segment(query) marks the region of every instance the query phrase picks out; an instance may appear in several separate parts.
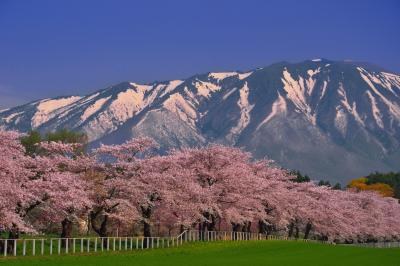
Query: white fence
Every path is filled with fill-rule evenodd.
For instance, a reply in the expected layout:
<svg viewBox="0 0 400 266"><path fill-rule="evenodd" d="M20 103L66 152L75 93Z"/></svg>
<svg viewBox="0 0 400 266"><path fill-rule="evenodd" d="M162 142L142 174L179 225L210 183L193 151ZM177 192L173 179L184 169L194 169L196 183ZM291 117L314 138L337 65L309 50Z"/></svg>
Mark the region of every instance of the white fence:
<svg viewBox="0 0 400 266"><path fill-rule="evenodd" d="M164 248L170 248L180 246L185 242L206 241L236 241L259 240L291 240L293 238L273 236L267 236L263 234L244 232L208 231L185 231L179 235L174 237L94 237L72 238L43 238L21 239L0 239L0 248L1 252L0 257L13 256L27 256L52 255L105 252L112 251L123 251ZM296 239L297 241L316 242L312 240Z"/></svg>
<svg viewBox="0 0 400 266"><path fill-rule="evenodd" d="M114 251L123 251L144 249L165 248L178 246L183 244L186 231L180 235L175 237L95 237L73 238L49 238L15 239L0 239L1 256L25 256L29 255L33 256L40 255L54 255L99 252Z"/></svg>

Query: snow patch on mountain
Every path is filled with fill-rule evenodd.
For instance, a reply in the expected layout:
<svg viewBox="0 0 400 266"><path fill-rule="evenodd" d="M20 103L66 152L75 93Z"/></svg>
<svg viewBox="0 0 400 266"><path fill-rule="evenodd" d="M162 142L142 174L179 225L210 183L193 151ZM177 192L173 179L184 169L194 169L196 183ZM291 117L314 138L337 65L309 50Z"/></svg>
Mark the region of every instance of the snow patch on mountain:
<svg viewBox="0 0 400 266"><path fill-rule="evenodd" d="M48 121L59 113L63 107L67 106L81 99L83 97L77 96L71 96L71 97L55 99L47 99L40 101L39 105L37 105L37 111L33 117L32 118L32 123L31 121L32 128L36 128Z"/></svg>
<svg viewBox="0 0 400 266"><path fill-rule="evenodd" d="M88 138L89 141L93 141L98 139L108 133L112 132L117 129L117 126L114 124L112 115L109 111L105 111L100 113L86 123L83 127L84 132L87 134Z"/></svg>
<svg viewBox="0 0 400 266"><path fill-rule="evenodd" d="M168 110L178 115L180 119L184 121L193 126L195 126L196 121L198 116L195 108L192 103L186 101L182 95L178 93L173 93L175 94L170 95L168 99L164 102L163 106Z"/></svg>
<svg viewBox="0 0 400 266"><path fill-rule="evenodd" d="M208 76L219 81L223 80L229 77L231 77L239 74L236 72L213 72L208 75Z"/></svg>
<svg viewBox="0 0 400 266"><path fill-rule="evenodd" d="M325 79L323 82L323 84L321 93L320 100L325 96L325 95L328 83Z"/></svg>
<svg viewBox="0 0 400 266"><path fill-rule="evenodd" d="M96 92L98 93L95 93L86 97L82 98L79 102L80 105L82 105L90 101L100 95L100 92Z"/></svg>
<svg viewBox="0 0 400 266"><path fill-rule="evenodd" d="M392 93L397 96L398 96L396 92L392 89L392 83L393 81L396 83L396 75L389 75L382 73L384 72L378 73L379 74L373 72L371 73L360 67L357 67L357 69L361 72L359 73L363 75L365 74L368 78L368 79L374 83L379 85L384 88L389 90ZM396 84L395 86L396 87L398 87L400 84Z"/></svg>
<svg viewBox="0 0 400 266"><path fill-rule="evenodd" d="M313 70L311 69L307 70L307 73L311 78L315 75L319 73L320 73L321 68L319 66L317 69Z"/></svg>
<svg viewBox="0 0 400 266"><path fill-rule="evenodd" d="M140 111L143 106L144 93L145 91L143 87L141 87L136 90L128 89L124 92L120 92L117 97L117 99L112 102L107 110L112 113L112 117L121 123L122 123L133 117L136 112Z"/></svg>
<svg viewBox="0 0 400 266"><path fill-rule="evenodd" d="M184 82L183 80L173 80L169 82L167 86L163 89L163 91L160 96L161 97L162 97L167 94L174 90L176 88Z"/></svg>
<svg viewBox="0 0 400 266"><path fill-rule="evenodd" d="M291 75L285 67L283 72L283 76L281 79L284 85L284 89L287 93L286 97L291 100L296 107L303 113L310 122L314 125L316 124L316 118L312 111L311 107L307 103L305 93L308 87L305 87L303 78L299 76L299 81L296 81Z"/></svg>
<svg viewBox="0 0 400 266"><path fill-rule="evenodd" d="M2 119L7 123L10 123L15 118L23 114L25 112L23 111L21 112L13 113L10 115ZM16 121L15 123L17 123Z"/></svg>
<svg viewBox="0 0 400 266"><path fill-rule="evenodd" d="M376 99L375 98L370 91L366 91L366 93L368 96L370 100L371 104L371 110L374 118L377 124L380 128L384 128L384 125L382 119L382 115L377 105Z"/></svg>
<svg viewBox="0 0 400 266"><path fill-rule="evenodd" d="M81 116L81 121L83 122L85 121L91 116L100 110L103 106L111 97L110 95L109 97L98 99L95 103L91 105L87 108L86 108L84 112Z"/></svg>
<svg viewBox="0 0 400 266"><path fill-rule="evenodd" d="M257 126L256 130L258 130L265 124L269 122L272 118L278 114L286 114L287 112L287 107L286 100L281 96L279 92L278 93L278 97L276 101L272 104L272 110L270 114Z"/></svg>
<svg viewBox="0 0 400 266"><path fill-rule="evenodd" d="M255 106L250 104L248 99L249 93L249 88L247 82L245 82L244 86L240 89L239 94L240 92L240 97L237 103L240 109L240 117L238 122L236 126L231 129L229 139L231 139L235 136L242 132L248 125L250 122L251 117L250 116L250 112L254 107Z"/></svg>
<svg viewBox="0 0 400 266"><path fill-rule="evenodd" d="M199 81L194 82L194 84L193 84L197 89L197 94L206 98L209 98L211 93L215 92L221 89L221 87L212 83L198 80Z"/></svg>
<svg viewBox="0 0 400 266"><path fill-rule="evenodd" d="M347 131L347 125L348 121L347 120L347 116L341 106L337 106L336 109L336 113L334 122L335 126L344 137Z"/></svg>
<svg viewBox="0 0 400 266"><path fill-rule="evenodd" d="M194 107L194 105L198 105L200 104L195 94L190 90L189 89L189 88L185 86L184 89L185 95L190 98L192 106L193 105Z"/></svg>
<svg viewBox="0 0 400 266"><path fill-rule="evenodd" d="M360 72L360 74L363 79L369 86L376 95L379 96L381 101L388 106L390 112L393 118L399 121L400 121L400 106L396 103L391 101L384 96L374 85L366 74L366 71L362 68L358 68L358 69Z"/></svg>
<svg viewBox="0 0 400 266"><path fill-rule="evenodd" d="M351 106L348 100L347 94L342 83L339 83L338 94L342 98L341 101L343 107L353 116L355 120L363 126L365 127L365 124L363 120L360 116L357 111L356 102L353 102Z"/></svg>
<svg viewBox="0 0 400 266"><path fill-rule="evenodd" d="M132 82L129 83L129 84L134 87L135 87L137 92L145 93L147 91L153 87L150 85L143 85Z"/></svg>
<svg viewBox="0 0 400 266"><path fill-rule="evenodd" d="M239 74L238 76L240 80L246 79L248 77L253 74L253 71L245 73L243 73Z"/></svg>
<svg viewBox="0 0 400 266"><path fill-rule="evenodd" d="M228 91L222 98L224 100L225 100L237 90L237 87L234 87L234 88Z"/></svg>
<svg viewBox="0 0 400 266"><path fill-rule="evenodd" d="M287 93L287 98L291 100L295 105L295 106L304 111L308 109L309 107L306 102L306 101L303 89L304 89L304 86L300 86L299 82L294 79L288 71L286 68L283 72L283 76L281 79L284 85L284 89Z"/></svg>
<svg viewBox="0 0 400 266"><path fill-rule="evenodd" d="M309 76L310 77L306 80L307 90L308 95L311 95L314 89L316 81L317 80L313 78L313 76L319 73L321 68L319 66L318 69L314 70L311 69L307 71L307 73Z"/></svg>
<svg viewBox="0 0 400 266"><path fill-rule="evenodd" d="M119 93L114 101L103 111L99 113L93 118L88 121L84 126L84 130L87 134L90 141L98 139L106 134L114 131L125 122L143 109L146 103L144 99L144 94L152 87L145 85L139 85L135 83L130 83L131 86L136 87L132 90L131 88ZM95 105L91 111L90 109L88 114L96 109L100 110L103 105L108 101L109 101L108 97Z"/></svg>
<svg viewBox="0 0 400 266"><path fill-rule="evenodd" d="M387 81L386 85L390 88L392 88L392 86L400 92L400 76L390 73L385 72L381 72L381 74L384 78L386 82ZM397 92L396 94L395 92L396 96L398 96Z"/></svg>

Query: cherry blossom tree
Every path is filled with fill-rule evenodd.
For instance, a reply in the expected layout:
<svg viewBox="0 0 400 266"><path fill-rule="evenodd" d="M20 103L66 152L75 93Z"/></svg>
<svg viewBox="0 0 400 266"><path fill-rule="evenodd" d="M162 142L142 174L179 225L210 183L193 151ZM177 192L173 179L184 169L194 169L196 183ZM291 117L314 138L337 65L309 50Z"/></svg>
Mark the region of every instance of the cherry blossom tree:
<svg viewBox="0 0 400 266"><path fill-rule="evenodd" d="M199 230L202 231L206 229L211 231L216 229L217 220L222 219L226 222L232 224L233 230L238 230L240 226L248 227L255 218L263 215L263 206L261 201L252 193L257 185L257 178L252 172L250 160L250 154L243 151L237 148L225 147L221 145L214 145L201 149L185 149L174 154L182 167L191 171L192 182L198 184L202 191L199 195L204 195L195 203L200 211Z"/></svg>
<svg viewBox="0 0 400 266"><path fill-rule="evenodd" d="M103 237L108 235L108 223L113 219L126 223L133 222L139 219L139 212L136 200L141 192L140 182L137 177L141 166L140 160L136 157L142 155L147 151L156 146L152 139L146 138L137 138L120 145L103 145L95 151L97 162L96 170L98 177L92 184L92 188L95 192L92 196L95 203L94 207L90 214L91 225L94 231L98 234Z"/></svg>
<svg viewBox="0 0 400 266"><path fill-rule="evenodd" d="M34 170L36 176L27 183L36 196L42 199L36 207L35 219L37 224L39 223L46 224L50 222L55 223L61 223L62 227L61 237L66 238L72 237L72 229L73 221L83 216L88 211L92 204L89 194L90 194L88 185L84 177L86 172L92 168L95 162L92 158L76 151L80 149L81 144L73 143L47 142L42 142L40 145L44 155L39 155L34 158L35 165ZM37 220L37 215L41 218Z"/></svg>
<svg viewBox="0 0 400 266"><path fill-rule="evenodd" d="M17 238L20 231L29 232L36 232L41 229L42 224L63 222L63 232L65 237L69 237L70 233L65 230L68 226L72 226L70 221L71 217L90 206L84 182L81 178L80 174L86 164L76 158L71 157L75 144L68 145L57 143L42 143L48 152L46 156L38 156L34 158L25 155L25 149L20 143L21 135L15 132L0 132L1 159L0 166L0 177L2 182L0 204L0 226L1 230L10 232L12 238Z"/></svg>
<svg viewBox="0 0 400 266"><path fill-rule="evenodd" d="M397 199L383 197L371 191L336 190L310 182L295 183L290 173L265 160L255 160L247 153L238 148L213 145L203 148L193 148L174 151L166 155L149 156L149 152L157 146L150 138L138 138L119 145L103 145L91 154L83 153L81 144L46 141L40 144L40 152L33 157L26 155L26 151L20 143L21 133L0 130L0 231L9 233L9 237L18 237L18 232L34 233L44 229L47 224L61 224L61 237L71 237L73 221L89 215L91 228L100 236L109 236L112 224L117 223L126 228L139 222L143 227L143 235L149 238L152 234L152 225L157 224L171 230L176 227L182 230L199 225L199 231L216 230L218 224L231 227L233 231L251 231L253 224L258 224L259 232L267 234L276 233L298 238L311 238L337 242L391 241L400 239L400 205Z"/></svg>
<svg viewBox="0 0 400 266"><path fill-rule="evenodd" d="M0 187L0 231L8 231L12 235L9 237L16 237L20 230L31 232L35 231L33 227L23 219L25 207L26 208L38 200L38 198L24 185L33 177L34 173L30 169L33 164L32 159L25 156L25 150L18 140L21 136L19 133L11 131L0 131L0 180L2 185Z"/></svg>

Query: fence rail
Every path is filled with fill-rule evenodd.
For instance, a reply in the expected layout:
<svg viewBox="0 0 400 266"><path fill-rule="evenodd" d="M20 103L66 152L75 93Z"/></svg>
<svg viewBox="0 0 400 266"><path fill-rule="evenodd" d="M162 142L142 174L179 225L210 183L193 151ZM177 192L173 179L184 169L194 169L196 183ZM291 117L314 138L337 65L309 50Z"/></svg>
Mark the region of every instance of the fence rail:
<svg viewBox="0 0 400 266"><path fill-rule="evenodd" d="M1 252L0 256L21 256L54 255L84 253L114 251L123 251L145 249L165 248L178 246L183 244L184 240L184 233L176 237L94 237L72 238L39 238L29 239L0 239L0 248Z"/></svg>
<svg viewBox="0 0 400 266"><path fill-rule="evenodd" d="M260 240L293 240L307 242L329 243L327 242L305 239L298 239L281 236L268 235L256 233L244 232L216 231L195 231L189 230L181 233L180 235L172 237L93 237L69 238L43 238L21 239L0 239L0 257L15 256L30 256L53 255L106 252L113 251L127 251L149 249L168 248L177 247L186 242L205 241L237 241ZM399 242L396 247L400 247Z"/></svg>

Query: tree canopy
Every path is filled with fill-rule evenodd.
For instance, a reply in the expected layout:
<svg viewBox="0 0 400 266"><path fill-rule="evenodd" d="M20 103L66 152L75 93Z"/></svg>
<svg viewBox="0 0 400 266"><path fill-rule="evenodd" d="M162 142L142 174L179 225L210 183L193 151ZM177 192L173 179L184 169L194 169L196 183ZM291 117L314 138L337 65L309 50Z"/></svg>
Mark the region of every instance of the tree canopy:
<svg viewBox="0 0 400 266"><path fill-rule="evenodd" d="M201 230L222 230L245 231L255 230L267 234L285 234L291 237L315 238L338 242L400 240L400 205L397 199L381 196L373 191L357 190L336 190L326 185L319 186L313 182L293 182L297 177L286 170L275 166L270 161L253 159L250 154L238 148L215 145L206 147L176 150L166 155L145 154L157 144L153 140L145 137L133 139L118 145L103 145L91 153L76 153L86 144L63 141L65 134L53 141L47 138L36 145L41 151L30 157L20 141L21 135L15 132L0 131L0 232L37 232L46 231L49 225L59 225L61 237L71 237L71 229L75 221L89 218L92 230L100 236L108 236L117 225L120 232L131 233L132 227L141 226L143 236L151 236L155 224L168 228L197 228ZM106 155L112 160L102 160Z"/></svg>

